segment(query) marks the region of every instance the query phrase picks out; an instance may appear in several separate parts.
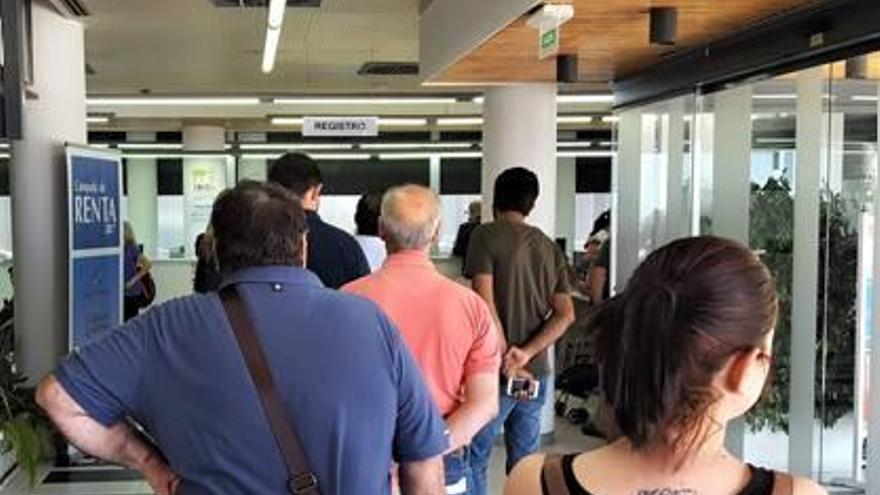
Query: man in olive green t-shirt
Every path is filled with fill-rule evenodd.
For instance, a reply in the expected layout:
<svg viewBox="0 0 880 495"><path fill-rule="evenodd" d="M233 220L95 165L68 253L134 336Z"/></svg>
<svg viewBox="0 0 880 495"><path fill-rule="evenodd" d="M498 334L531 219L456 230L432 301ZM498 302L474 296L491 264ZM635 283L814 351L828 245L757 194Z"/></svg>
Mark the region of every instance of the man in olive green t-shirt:
<svg viewBox="0 0 880 495"><path fill-rule="evenodd" d="M539 192L538 179L534 173L524 168L512 168L501 173L495 182L494 197L495 222L478 226L472 233L466 259L465 274L472 279L474 290L485 300L498 323L505 349L499 415L474 438L471 447L471 465L474 481L473 495L485 495L487 491L486 475L493 441L503 424L507 451L506 465L508 473L520 459L537 451L540 437L541 411L544 404L547 379L553 372L549 347L563 335L574 319L567 268L567 261L557 245L539 229L526 224L525 219L533 208ZM525 401L506 394L508 377L523 377L540 382L537 397Z"/></svg>

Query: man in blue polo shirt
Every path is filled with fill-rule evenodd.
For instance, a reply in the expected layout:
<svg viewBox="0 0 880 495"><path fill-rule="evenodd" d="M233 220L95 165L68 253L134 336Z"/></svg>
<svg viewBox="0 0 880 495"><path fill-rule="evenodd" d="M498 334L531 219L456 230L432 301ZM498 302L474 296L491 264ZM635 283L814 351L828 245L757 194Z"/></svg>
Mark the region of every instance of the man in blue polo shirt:
<svg viewBox="0 0 880 495"><path fill-rule="evenodd" d="M313 274L301 268L305 260L305 217L296 200L279 186L244 182L216 201L212 217L217 254L226 285L235 284L253 322L288 417L299 438L323 495L389 493L392 462L399 462L402 493L441 494L444 490L441 454L449 447L445 426L417 367L393 325L372 302L326 289ZM64 435L85 452L141 471L157 494L287 494L287 471L217 293L183 297L152 309L111 334L72 353L38 388L37 399ZM139 422L156 442L154 447L135 434L128 420Z"/></svg>
<svg viewBox="0 0 880 495"><path fill-rule="evenodd" d="M335 289L371 273L370 267L361 247L352 235L323 221L317 212L323 188L323 177L315 161L305 154L297 153L287 153L273 163L268 175L269 181L277 183L298 196L305 211L309 230L308 239L308 255L307 268L317 274L326 286Z"/></svg>

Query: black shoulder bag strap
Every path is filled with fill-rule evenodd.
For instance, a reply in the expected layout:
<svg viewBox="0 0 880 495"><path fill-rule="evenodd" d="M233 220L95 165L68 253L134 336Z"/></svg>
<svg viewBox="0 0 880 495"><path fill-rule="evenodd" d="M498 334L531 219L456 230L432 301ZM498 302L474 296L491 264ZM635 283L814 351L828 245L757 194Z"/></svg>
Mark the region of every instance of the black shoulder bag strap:
<svg viewBox="0 0 880 495"><path fill-rule="evenodd" d="M253 382L259 395L264 413L269 423L272 433L285 462L289 475L288 488L291 494L309 494L320 495L317 478L310 468L300 442L286 414L278 393L266 358L246 309L234 285L229 285L220 290L220 298Z"/></svg>

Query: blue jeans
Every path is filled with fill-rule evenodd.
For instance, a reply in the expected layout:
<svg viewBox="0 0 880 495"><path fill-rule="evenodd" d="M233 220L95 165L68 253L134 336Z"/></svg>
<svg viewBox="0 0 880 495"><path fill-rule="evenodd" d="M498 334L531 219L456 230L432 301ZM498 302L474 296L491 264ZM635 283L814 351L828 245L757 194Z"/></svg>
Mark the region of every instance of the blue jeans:
<svg viewBox="0 0 880 495"><path fill-rule="evenodd" d="M470 451L469 447L463 447L457 451L449 454L444 457L446 495L473 495L473 480L472 471L470 465Z"/></svg>
<svg viewBox="0 0 880 495"><path fill-rule="evenodd" d="M471 446L470 464L474 482L472 495L487 495L488 485L487 473L494 440L503 424L506 450L506 470L508 474L521 459L538 451L540 445L541 413L545 403L547 379L542 377L538 396L532 400L522 402L506 395L506 379L502 380L499 408L499 415L485 427L473 440Z"/></svg>

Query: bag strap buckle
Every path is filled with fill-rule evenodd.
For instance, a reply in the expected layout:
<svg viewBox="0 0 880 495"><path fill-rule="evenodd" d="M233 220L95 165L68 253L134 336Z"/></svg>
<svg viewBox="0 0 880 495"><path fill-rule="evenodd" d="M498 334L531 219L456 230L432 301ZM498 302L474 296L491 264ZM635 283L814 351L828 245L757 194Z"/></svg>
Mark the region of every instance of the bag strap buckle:
<svg viewBox="0 0 880 495"><path fill-rule="evenodd" d="M307 493L317 488L318 480L312 471L292 477L287 484L291 493L295 495L303 493Z"/></svg>

